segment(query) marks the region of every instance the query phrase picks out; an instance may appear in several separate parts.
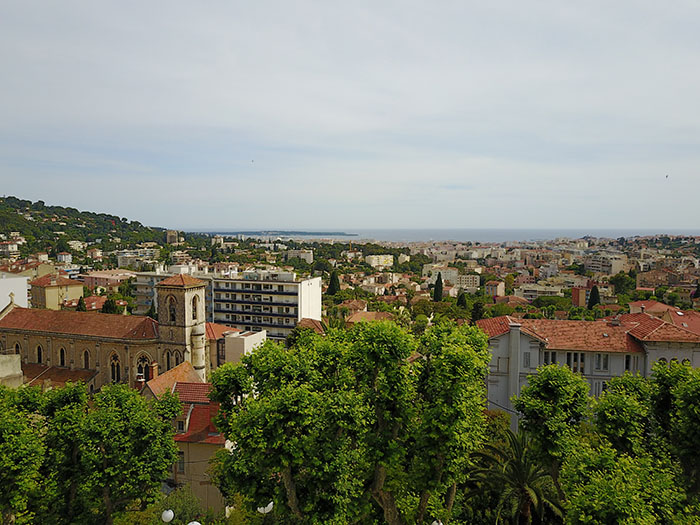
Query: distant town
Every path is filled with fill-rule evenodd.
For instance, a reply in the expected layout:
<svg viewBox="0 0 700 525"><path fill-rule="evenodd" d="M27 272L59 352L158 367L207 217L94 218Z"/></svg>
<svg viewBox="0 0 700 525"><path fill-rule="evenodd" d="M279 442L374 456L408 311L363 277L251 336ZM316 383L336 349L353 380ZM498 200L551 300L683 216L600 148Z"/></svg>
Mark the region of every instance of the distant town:
<svg viewBox="0 0 700 525"><path fill-rule="evenodd" d="M241 363L272 342L287 350L315 341L346 340L351 349L354 334L389 326L422 343L410 348L408 363L420 358L423 338L443 326L464 327L483 339L487 351L483 411L502 416L504 428L517 429L519 419L530 417L523 395L537 369L557 364L583 380L586 396L598 400L623 375L651 379L658 364L700 365L700 236L661 235L609 238L589 237L503 243L428 241L406 243L344 239L304 239L305 231L253 231L231 234L193 233L149 227L124 218L6 197L0 200L0 384L11 388L36 387L43 393L81 383L88 395L97 395L111 385L125 385L146 401L161 401L175 393L182 405L167 421L174 440L173 456L160 475L170 491L187 484L204 511L229 515L236 510L231 485L212 479L210 464L221 450L234 450L238 443L223 431L243 397L224 410L228 398L221 395L227 365ZM379 488L372 496L380 516L392 523L389 497ZM287 497L291 516L310 512ZM557 523L545 517L559 515L555 504L535 522ZM291 485L286 478L278 490L288 496ZM350 236L342 232L314 232L320 236ZM32 510L28 502L16 515ZM469 514L465 510L460 523L467 523ZM459 509L449 506L445 518ZM264 504L256 517L265 517Z"/></svg>

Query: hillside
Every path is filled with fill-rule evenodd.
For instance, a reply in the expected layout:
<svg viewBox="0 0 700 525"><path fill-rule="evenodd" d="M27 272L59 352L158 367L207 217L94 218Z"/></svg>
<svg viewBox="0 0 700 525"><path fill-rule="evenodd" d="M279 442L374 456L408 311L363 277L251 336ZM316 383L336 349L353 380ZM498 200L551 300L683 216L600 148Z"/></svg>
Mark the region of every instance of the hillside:
<svg viewBox="0 0 700 525"><path fill-rule="evenodd" d="M164 229L144 226L139 222L104 213L82 211L69 207L46 205L43 201L33 202L11 196L0 198L0 233L6 234L12 231L16 231L26 238L28 247L33 248L41 248L47 244L53 244L57 239L76 240L92 243L110 244L119 238L122 244L129 244L150 241L161 243L164 241Z"/></svg>

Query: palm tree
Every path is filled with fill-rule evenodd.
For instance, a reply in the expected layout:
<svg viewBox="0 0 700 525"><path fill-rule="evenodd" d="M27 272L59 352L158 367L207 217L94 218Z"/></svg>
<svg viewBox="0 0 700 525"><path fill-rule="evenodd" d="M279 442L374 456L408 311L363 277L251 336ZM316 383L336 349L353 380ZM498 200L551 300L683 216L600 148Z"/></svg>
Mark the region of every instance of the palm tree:
<svg viewBox="0 0 700 525"><path fill-rule="evenodd" d="M505 443L500 446L486 445L483 451L477 454L484 465L472 470L472 476L493 488L499 496L497 510L497 524L501 519L502 514L512 522L520 525L532 523L533 509L539 518L543 517L547 506L557 517L563 517L563 510L550 474L535 460L529 438L522 432L516 435L512 431L507 430Z"/></svg>

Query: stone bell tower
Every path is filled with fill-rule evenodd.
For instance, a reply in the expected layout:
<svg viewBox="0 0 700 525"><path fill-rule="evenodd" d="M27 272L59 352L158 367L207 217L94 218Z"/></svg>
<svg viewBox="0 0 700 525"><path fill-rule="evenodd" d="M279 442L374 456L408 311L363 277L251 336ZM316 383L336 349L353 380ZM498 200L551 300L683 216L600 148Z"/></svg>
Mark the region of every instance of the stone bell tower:
<svg viewBox="0 0 700 525"><path fill-rule="evenodd" d="M182 350L186 360L190 362L203 381L206 381L205 314L205 282L184 274L180 274L165 279L157 285L159 336L162 348Z"/></svg>

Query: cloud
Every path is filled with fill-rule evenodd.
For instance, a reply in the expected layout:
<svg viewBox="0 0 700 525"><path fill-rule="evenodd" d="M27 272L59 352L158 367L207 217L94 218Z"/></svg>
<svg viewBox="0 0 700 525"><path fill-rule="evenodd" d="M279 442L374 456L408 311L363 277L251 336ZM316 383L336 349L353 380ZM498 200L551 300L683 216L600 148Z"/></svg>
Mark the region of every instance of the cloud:
<svg viewBox="0 0 700 525"><path fill-rule="evenodd" d="M350 228L355 227L548 227L686 227L697 219L691 196L700 191L700 180L694 171L700 157L700 110L697 106L700 10L695 3L654 4L589 2L584 4L541 3L413 2L352 3L284 2L151 2L91 3L66 1L43 3L41 10L25 2L7 2L0 6L0 65L3 71L0 104L0 183L7 194L123 214L146 223L184 227ZM659 188L655 176L673 171L673 182ZM95 184L109 185L110 191L94 195Z"/></svg>

